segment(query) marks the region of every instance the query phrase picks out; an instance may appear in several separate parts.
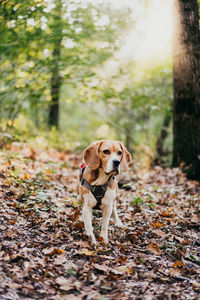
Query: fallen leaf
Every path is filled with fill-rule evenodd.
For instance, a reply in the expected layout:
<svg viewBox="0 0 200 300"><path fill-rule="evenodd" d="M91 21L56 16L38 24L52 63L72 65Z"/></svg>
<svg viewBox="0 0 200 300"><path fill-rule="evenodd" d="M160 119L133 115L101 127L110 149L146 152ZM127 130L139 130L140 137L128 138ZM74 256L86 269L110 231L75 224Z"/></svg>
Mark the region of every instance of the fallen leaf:
<svg viewBox="0 0 200 300"><path fill-rule="evenodd" d="M49 249L44 249L43 252L45 255L50 255L48 256L59 254L63 254L66 252L62 249L54 248L47 248Z"/></svg>
<svg viewBox="0 0 200 300"><path fill-rule="evenodd" d="M105 272L108 272L109 270L108 266L96 264L94 264L95 269Z"/></svg>
<svg viewBox="0 0 200 300"><path fill-rule="evenodd" d="M153 230L153 234L154 232L155 234L164 238L168 236L167 235L164 231L157 229L159 230Z"/></svg>
<svg viewBox="0 0 200 300"><path fill-rule="evenodd" d="M86 248L82 248L82 249L76 251L76 254L90 256L94 256L95 254L95 252L90 250Z"/></svg>
<svg viewBox="0 0 200 300"><path fill-rule="evenodd" d="M180 274L180 269L178 268L172 268L174 269L169 269L169 272L170 276L175 277L180 276L181 272Z"/></svg>
<svg viewBox="0 0 200 300"><path fill-rule="evenodd" d="M152 227L156 229L157 228L163 227L167 224L163 223L161 223L157 220L153 222L149 225Z"/></svg>
<svg viewBox="0 0 200 300"><path fill-rule="evenodd" d="M173 263L171 267L175 268L178 267L183 267L184 265L182 262L177 260L178 261L175 261L174 265Z"/></svg>
<svg viewBox="0 0 200 300"><path fill-rule="evenodd" d="M60 288L61 289L65 291L69 291L69 290L73 289L73 285L71 281L72 280L67 279L62 276L58 277L57 277L55 281L56 281L57 284L59 284Z"/></svg>
<svg viewBox="0 0 200 300"><path fill-rule="evenodd" d="M159 248L158 244L156 243L150 242L150 243L147 248L149 250L153 253L156 254L161 254L162 252Z"/></svg>

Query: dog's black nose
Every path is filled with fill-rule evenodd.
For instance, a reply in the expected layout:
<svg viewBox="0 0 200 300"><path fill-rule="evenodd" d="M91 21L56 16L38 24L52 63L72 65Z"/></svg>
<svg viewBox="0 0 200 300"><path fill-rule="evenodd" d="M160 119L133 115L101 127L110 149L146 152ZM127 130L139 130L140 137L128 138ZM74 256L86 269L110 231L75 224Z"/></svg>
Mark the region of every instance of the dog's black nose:
<svg viewBox="0 0 200 300"><path fill-rule="evenodd" d="M120 165L120 161L118 160L113 160L113 164L114 168L116 168Z"/></svg>

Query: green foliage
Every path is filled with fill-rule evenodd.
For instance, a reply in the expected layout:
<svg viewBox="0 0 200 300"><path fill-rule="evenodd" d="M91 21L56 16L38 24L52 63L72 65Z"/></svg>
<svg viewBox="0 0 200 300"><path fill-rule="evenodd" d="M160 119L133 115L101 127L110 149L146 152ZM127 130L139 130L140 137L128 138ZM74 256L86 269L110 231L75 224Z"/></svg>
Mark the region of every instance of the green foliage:
<svg viewBox="0 0 200 300"><path fill-rule="evenodd" d="M117 77L113 78L111 82L108 82L108 86L104 88L104 93L105 110L102 111L101 116L110 126L114 128L118 139L122 139L128 147L130 151L137 151L137 146L143 144L155 150L156 141L159 134L163 118L166 113L171 115L172 91L172 78L171 63L166 63L147 70L137 70L134 65L129 63L129 66L125 65L120 71Z"/></svg>
<svg viewBox="0 0 200 300"><path fill-rule="evenodd" d="M140 197L136 197L133 202L132 200L130 203L130 205L134 206L138 206L138 207L144 204L145 203Z"/></svg>
<svg viewBox="0 0 200 300"><path fill-rule="evenodd" d="M163 119L166 113L171 114L172 86L171 62L167 62L162 65L147 69L138 68L131 60L126 63L119 63L115 56L123 36L128 29L133 27L133 20L128 9L117 10L106 4L99 6L77 0L64 1L60 0L45 1L41 0L29 0L25 1L13 0L5 0L0 3L0 62L1 66L0 85L0 121L1 131L13 133L22 140L32 139L37 143L45 146L49 144L60 147L66 147L70 149L82 149L93 140L107 138L121 139L130 150L137 153L145 152L152 157L151 149L155 150ZM61 82L61 88L58 93L60 110L59 121L59 132L54 129L47 130L48 117L51 100L52 76L57 71ZM107 63L113 60L118 64L118 69L112 76L106 69ZM168 150L171 146L171 136L169 135L164 145Z"/></svg>
<svg viewBox="0 0 200 300"><path fill-rule="evenodd" d="M0 78L1 90L0 96L1 106L0 117L9 119L12 123L17 116L22 113L33 120L39 129L47 120L47 114L51 91L51 73L58 67L60 76L63 82L71 82L76 88L80 88L88 78L92 76L92 67L102 63L112 55L112 51L116 48L115 41L117 36L127 22L123 17L128 13L122 13L118 11L114 11L107 7L94 7L90 4L84 4L79 1L67 1L57 0L49 2L40 0L31 1L3 1L0 5L1 20L0 41L1 39L0 50L1 76ZM55 55L60 45L60 55Z"/></svg>

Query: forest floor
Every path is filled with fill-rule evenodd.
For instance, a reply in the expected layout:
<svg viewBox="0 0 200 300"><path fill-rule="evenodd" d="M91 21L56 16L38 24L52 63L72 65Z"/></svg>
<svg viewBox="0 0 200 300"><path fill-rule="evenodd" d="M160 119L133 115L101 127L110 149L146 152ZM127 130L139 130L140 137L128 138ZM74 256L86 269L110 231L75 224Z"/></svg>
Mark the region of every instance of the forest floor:
<svg viewBox="0 0 200 300"><path fill-rule="evenodd" d="M120 191L120 198L118 208L121 220L126 227L115 229L111 219L109 230L109 244L105 245L100 241L95 248L88 243L80 216L80 206L77 200L76 189L80 157L76 155L51 149L44 151L22 144L13 143L0 152L0 300L39 299L57 300L90 299L118 300L135 299L200 299L200 183L187 180L179 169L174 169L155 167L151 171L142 173L133 169L128 173L122 176L122 180L126 183ZM94 211L94 222L95 236L99 235L101 212Z"/></svg>

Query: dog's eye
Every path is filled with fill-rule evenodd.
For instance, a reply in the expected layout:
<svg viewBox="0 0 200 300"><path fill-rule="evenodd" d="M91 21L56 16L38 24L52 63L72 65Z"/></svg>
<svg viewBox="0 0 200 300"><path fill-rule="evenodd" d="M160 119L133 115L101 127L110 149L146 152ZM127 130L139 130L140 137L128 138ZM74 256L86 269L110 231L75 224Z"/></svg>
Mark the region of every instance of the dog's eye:
<svg viewBox="0 0 200 300"><path fill-rule="evenodd" d="M102 151L104 152L102 153L106 154L110 154L110 151L107 149Z"/></svg>
<svg viewBox="0 0 200 300"><path fill-rule="evenodd" d="M122 155L122 151L118 151L117 155L118 153L118 155Z"/></svg>

